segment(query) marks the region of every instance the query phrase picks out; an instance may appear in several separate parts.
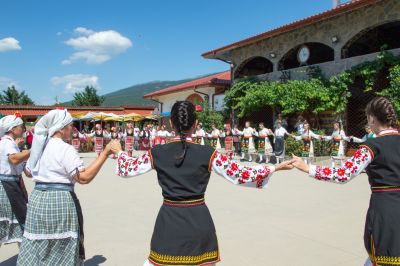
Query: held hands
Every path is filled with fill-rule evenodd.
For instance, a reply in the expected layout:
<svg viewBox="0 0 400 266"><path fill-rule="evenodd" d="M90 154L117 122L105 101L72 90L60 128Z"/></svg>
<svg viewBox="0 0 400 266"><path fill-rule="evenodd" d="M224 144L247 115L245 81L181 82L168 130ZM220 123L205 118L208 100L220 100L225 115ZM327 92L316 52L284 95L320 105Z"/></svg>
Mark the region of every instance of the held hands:
<svg viewBox="0 0 400 266"><path fill-rule="evenodd" d="M291 160L287 161L285 161L275 166L276 171L285 170L290 170L294 168L293 162L294 164L294 159Z"/></svg>
<svg viewBox="0 0 400 266"><path fill-rule="evenodd" d="M15 142L19 148L20 147L22 146L24 142L23 138L17 138L15 141Z"/></svg>
<svg viewBox="0 0 400 266"><path fill-rule="evenodd" d="M118 140L113 140L107 145L111 145L110 146L111 153L118 154L121 150L122 152L122 147L120 141Z"/></svg>
<svg viewBox="0 0 400 266"><path fill-rule="evenodd" d="M298 169L304 172L308 173L309 171L309 165L304 162L304 160L303 160L299 157L292 154L293 159L290 161L292 161L292 165Z"/></svg>

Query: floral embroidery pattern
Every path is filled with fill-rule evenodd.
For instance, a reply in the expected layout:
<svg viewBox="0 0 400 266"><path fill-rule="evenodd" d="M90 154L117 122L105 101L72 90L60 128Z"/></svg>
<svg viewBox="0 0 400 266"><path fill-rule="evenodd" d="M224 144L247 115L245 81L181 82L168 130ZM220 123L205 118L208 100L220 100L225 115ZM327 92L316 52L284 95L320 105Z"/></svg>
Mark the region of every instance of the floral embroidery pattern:
<svg viewBox="0 0 400 266"><path fill-rule="evenodd" d="M149 152L145 152L142 156L138 157L130 157L125 153L121 153L121 154L118 159L117 166L118 166L117 170L117 174L120 176L135 176L146 172L151 170L152 169L151 160Z"/></svg>
<svg viewBox="0 0 400 266"><path fill-rule="evenodd" d="M315 178L319 180L330 181L340 183L344 183L350 181L354 177L361 173L362 170L366 168L371 161L372 160L372 156L367 148L361 146L355 153L352 158L348 160L340 167L325 167L317 166L315 172Z"/></svg>
<svg viewBox="0 0 400 266"><path fill-rule="evenodd" d="M271 173L271 169L266 166L247 167L239 165L235 162L229 160L227 156L219 153L217 153L214 159L213 164L213 170L227 179L236 184L240 184L253 183L256 188L262 188L266 183L268 181L267 178Z"/></svg>

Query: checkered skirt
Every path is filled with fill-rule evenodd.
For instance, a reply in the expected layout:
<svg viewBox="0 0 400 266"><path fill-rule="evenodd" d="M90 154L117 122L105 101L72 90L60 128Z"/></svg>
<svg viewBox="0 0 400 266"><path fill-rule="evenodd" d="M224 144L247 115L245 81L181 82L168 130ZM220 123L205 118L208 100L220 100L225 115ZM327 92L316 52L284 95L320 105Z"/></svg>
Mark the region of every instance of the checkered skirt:
<svg viewBox="0 0 400 266"><path fill-rule="evenodd" d="M9 200L5 190L1 182L0 183L0 244L6 244L18 242L22 242L22 236L23 232L21 227L18 222L14 214Z"/></svg>
<svg viewBox="0 0 400 266"><path fill-rule="evenodd" d="M82 265L82 261L79 257L79 225L75 204L69 191L41 191L35 189L30 196L24 235L18 259L17 265L21 266L36 265L69 265Z"/></svg>

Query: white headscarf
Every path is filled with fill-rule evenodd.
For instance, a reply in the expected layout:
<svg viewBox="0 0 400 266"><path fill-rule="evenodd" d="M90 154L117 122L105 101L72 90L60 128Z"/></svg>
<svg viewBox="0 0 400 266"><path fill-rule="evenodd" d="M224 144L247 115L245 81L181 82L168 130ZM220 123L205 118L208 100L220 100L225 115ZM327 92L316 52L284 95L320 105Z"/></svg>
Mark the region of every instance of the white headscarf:
<svg viewBox="0 0 400 266"><path fill-rule="evenodd" d="M7 132L11 131L14 127L21 125L23 125L24 122L23 121L21 118L14 115L9 115L0 119L0 138L4 136Z"/></svg>
<svg viewBox="0 0 400 266"><path fill-rule="evenodd" d="M34 133L33 141L31 150L30 157L27 163L27 167L33 172L37 172L39 169L39 162L45 148L49 140L55 133L63 128L72 122L72 117L70 113L65 109L63 110L53 110L49 112L40 119L35 126Z"/></svg>

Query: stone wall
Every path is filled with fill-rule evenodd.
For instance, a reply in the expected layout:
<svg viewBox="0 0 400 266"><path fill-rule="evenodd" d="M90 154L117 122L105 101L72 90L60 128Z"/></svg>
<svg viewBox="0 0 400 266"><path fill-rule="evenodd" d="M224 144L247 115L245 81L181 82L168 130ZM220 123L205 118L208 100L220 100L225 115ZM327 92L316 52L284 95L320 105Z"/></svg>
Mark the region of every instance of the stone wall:
<svg viewBox="0 0 400 266"><path fill-rule="evenodd" d="M320 67L326 76L334 75L365 61L376 59L376 54L372 54L344 59L341 59L341 52L346 43L359 34L377 26L387 23L400 20L400 0L382 0L377 3L327 20L310 25L298 28L292 31L278 35L274 37L232 50L228 56L234 66L233 73L245 62L253 57L260 56L267 58L274 64L274 72L259 76L262 78L270 80L279 80L282 74L278 69L278 63L286 53L296 46L309 42L320 42L334 49L335 57L334 61L315 65ZM306 72L306 67L291 69L291 79L303 79L307 77ZM339 41L335 43L332 42L332 36L337 36ZM400 54L400 49L396 49L392 52L396 54ZM270 57L271 52L275 54L275 58Z"/></svg>

